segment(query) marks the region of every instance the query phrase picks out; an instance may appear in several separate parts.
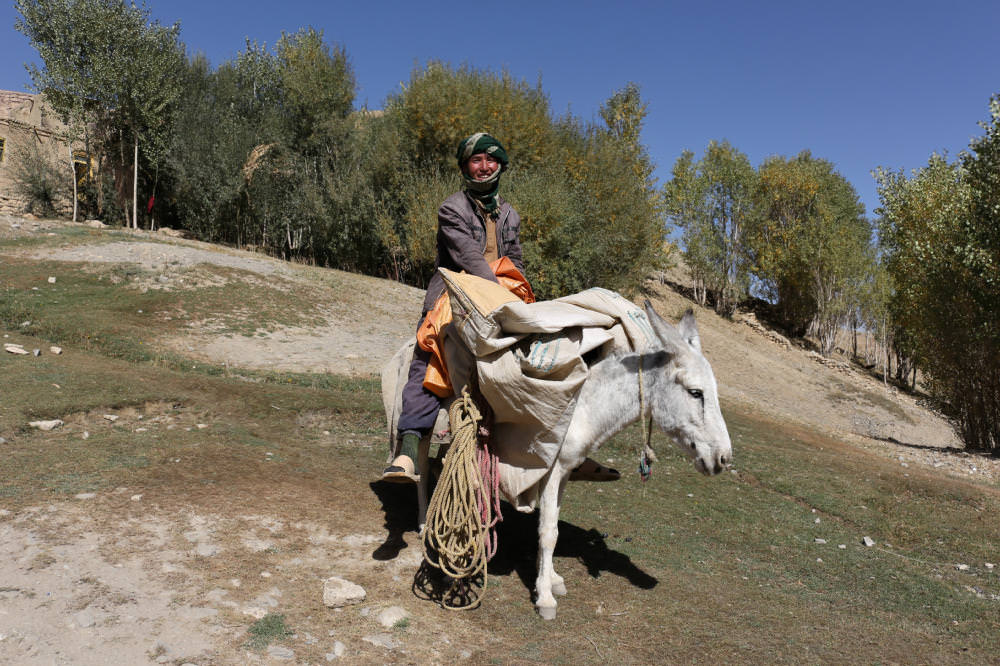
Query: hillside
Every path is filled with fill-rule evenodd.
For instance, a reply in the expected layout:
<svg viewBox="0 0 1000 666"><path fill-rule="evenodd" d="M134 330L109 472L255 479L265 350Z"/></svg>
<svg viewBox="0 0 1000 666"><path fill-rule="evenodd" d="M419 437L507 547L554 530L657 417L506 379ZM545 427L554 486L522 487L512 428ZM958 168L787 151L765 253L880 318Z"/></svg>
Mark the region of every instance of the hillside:
<svg viewBox="0 0 1000 666"><path fill-rule="evenodd" d="M179 311L161 316L183 321L183 327L152 343L204 362L234 367L295 372L326 372L358 376L371 376L414 331L424 292L392 281L280 261L273 258L156 233L115 231L114 235L126 234L128 240L103 239L97 243L66 242L18 251L19 256L63 262L79 262L94 267L104 265L129 266L121 287L132 290L194 291L209 287L232 294L214 301L210 311ZM901 459L957 472L996 478L997 468L990 459L968 462L951 427L914 397L887 386L842 359L827 362L802 348L777 342L740 314L732 322L696 305L657 280L650 280L636 301L649 297L660 312L676 321L687 307L695 307L706 354L719 380L721 399L788 422L806 425ZM0 238L35 238L60 222L24 221L17 230L0 222ZM248 287L259 289L252 301L241 299L237 294ZM671 271L671 282L686 282L683 267ZM228 269L233 273L205 273L205 266Z"/></svg>
<svg viewBox="0 0 1000 666"><path fill-rule="evenodd" d="M29 353L0 355L0 540L0 662L103 664L112 650L120 663L226 664L325 663L342 657L356 663L659 663L894 662L990 663L1000 647L997 619L998 460L963 453L946 423L915 400L841 363L826 363L750 324L695 308L704 348L716 374L737 460L733 473L707 480L657 434L654 480L639 486L631 469L639 428L626 430L600 451L600 460L623 469L622 482L569 485L563 509L556 562L570 589L554 622L541 623L530 605L536 529L533 517L506 512L483 608L454 614L413 596L411 579L422 557L414 523L412 488L376 483L386 453L377 369L414 330L423 291L384 280L302 265L157 233L0 216L0 334ZM367 590L365 602L334 611L321 604L324 579L346 577ZM655 279L641 292L669 320L693 304ZM410 614L405 621L379 619L397 606ZM28 424L59 419L50 431Z"/></svg>

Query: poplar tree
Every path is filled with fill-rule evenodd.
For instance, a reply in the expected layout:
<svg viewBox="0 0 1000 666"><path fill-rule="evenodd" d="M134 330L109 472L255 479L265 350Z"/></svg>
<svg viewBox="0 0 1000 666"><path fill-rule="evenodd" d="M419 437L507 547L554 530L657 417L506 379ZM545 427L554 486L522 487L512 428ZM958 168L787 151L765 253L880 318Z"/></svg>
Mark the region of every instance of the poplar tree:
<svg viewBox="0 0 1000 666"><path fill-rule="evenodd" d="M924 371L927 388L945 414L949 416L968 449L994 451L1000 449L1000 299L1000 96L994 96L990 104L991 121L981 124L986 133L970 142L970 149L954 162L933 154L927 165L909 174L882 169L876 172L880 201L880 235L894 288L890 308L897 326L906 333L919 367Z"/></svg>
<svg viewBox="0 0 1000 666"><path fill-rule="evenodd" d="M685 260L695 280L696 298L703 306L711 293L717 313L729 315L749 289L749 255L744 237L756 214L755 196L757 185L757 175L746 155L734 148L728 141L719 142L711 141L702 159L695 163L692 152L685 151L673 166L673 179L663 188L669 217L674 224L681 229Z"/></svg>
<svg viewBox="0 0 1000 666"><path fill-rule="evenodd" d="M847 320L851 305L857 302L858 285L870 268L871 223L865 218L864 207L852 185L826 160L814 158L808 150L790 159L780 156L769 158L760 166L757 194L759 213L747 239L754 267L753 272L767 296L776 303L781 322L790 334L801 337L811 330L818 336L823 354L832 352L835 333Z"/></svg>

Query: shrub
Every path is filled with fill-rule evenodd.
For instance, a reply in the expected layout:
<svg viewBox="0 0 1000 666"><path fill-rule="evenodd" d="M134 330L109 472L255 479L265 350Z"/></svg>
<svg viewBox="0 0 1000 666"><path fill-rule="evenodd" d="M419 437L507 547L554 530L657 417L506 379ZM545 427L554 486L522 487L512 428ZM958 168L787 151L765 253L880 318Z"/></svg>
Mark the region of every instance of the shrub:
<svg viewBox="0 0 1000 666"><path fill-rule="evenodd" d="M44 150L37 143L32 143L13 152L11 158L14 163L13 178L16 193L25 201L25 210L30 213L45 217L52 217L72 194L68 191L71 186L69 165L64 168L65 174L59 169L50 155L46 155Z"/></svg>

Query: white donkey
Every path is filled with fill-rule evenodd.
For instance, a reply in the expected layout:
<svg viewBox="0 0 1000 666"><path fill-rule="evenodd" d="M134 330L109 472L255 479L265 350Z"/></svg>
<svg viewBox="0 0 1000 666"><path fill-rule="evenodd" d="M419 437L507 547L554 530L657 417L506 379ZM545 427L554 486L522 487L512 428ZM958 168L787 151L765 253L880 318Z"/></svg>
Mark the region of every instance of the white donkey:
<svg viewBox="0 0 1000 666"><path fill-rule="evenodd" d="M557 458L540 483L538 573L535 586L537 611L545 619L555 619L557 603L554 596L566 594L564 579L553 570L553 555L558 535L557 525L562 494L570 473L612 436L639 418L650 417L694 462L696 469L709 476L725 470L732 460L731 441L720 409L716 380L709 364L703 355L693 313L689 310L676 328L661 318L646 300L645 310L660 343L656 348L642 353L614 354L594 364L580 391L575 409ZM424 442L420 450L419 521L423 528L427 486L427 446ZM387 415L392 424L391 406L386 400ZM402 391L402 385L393 388Z"/></svg>

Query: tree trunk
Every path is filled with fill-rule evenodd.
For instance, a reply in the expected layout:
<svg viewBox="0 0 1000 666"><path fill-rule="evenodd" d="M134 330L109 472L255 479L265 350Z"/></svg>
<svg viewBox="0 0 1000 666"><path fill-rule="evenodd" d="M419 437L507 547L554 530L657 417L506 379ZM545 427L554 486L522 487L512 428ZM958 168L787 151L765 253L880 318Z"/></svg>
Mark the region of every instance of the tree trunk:
<svg viewBox="0 0 1000 666"><path fill-rule="evenodd" d="M852 313L851 323L852 337L852 360L857 360L858 356L858 346L857 342L858 338L858 318L856 313Z"/></svg>
<svg viewBox="0 0 1000 666"><path fill-rule="evenodd" d="M885 366L883 376L883 381L884 385L887 384L887 380L889 372L889 356L887 323L884 318L883 323L883 346L885 354Z"/></svg>
<svg viewBox="0 0 1000 666"><path fill-rule="evenodd" d="M73 156L72 144L71 141L68 145L69 163L71 171L71 175L73 187L73 216L72 221L77 223L78 203L77 180L75 169L75 164Z"/></svg>
<svg viewBox="0 0 1000 666"><path fill-rule="evenodd" d="M134 138L134 150L133 173L133 195L132 220L134 229L138 229L137 208L137 193L138 171L138 135L136 134Z"/></svg>

